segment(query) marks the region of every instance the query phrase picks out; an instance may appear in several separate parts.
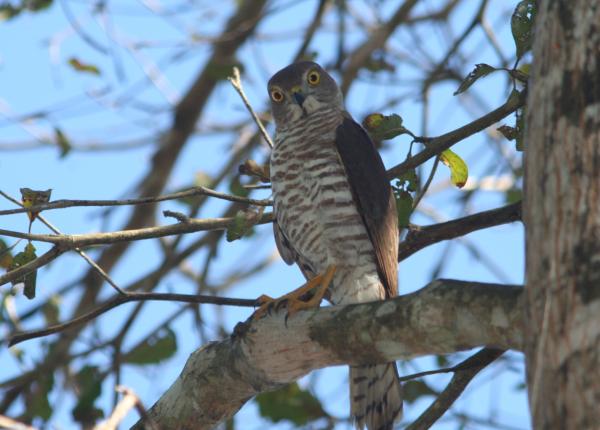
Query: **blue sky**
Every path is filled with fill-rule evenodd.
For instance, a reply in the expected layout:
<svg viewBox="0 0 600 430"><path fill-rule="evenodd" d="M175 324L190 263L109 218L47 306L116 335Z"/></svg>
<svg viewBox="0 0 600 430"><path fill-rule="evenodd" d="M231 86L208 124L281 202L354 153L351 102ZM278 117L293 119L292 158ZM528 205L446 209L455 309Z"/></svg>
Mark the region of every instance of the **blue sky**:
<svg viewBox="0 0 600 430"><path fill-rule="evenodd" d="M136 183L145 176L153 150L152 137L169 125L168 107L185 91L209 53L203 44L186 45L193 32L198 39L216 34L232 5L200 6L195 14L175 14L165 21L151 10L170 6L168 2L109 2L110 14L106 20L90 14L87 2L57 1L46 13L25 14L11 21L0 22L0 189L16 197L20 188L53 189L53 199L109 199L133 196ZM439 276L478 281L523 283L523 231L519 224L474 233L453 247ZM256 110L267 109L265 84L271 73L288 64L297 47L296 35L314 13L315 1L299 1L292 8L270 14L259 28L259 40L246 44L238 56L246 66L243 78L248 96ZM508 428L529 429L525 391L514 388L523 381L521 355L517 353L517 370L500 372L508 366L499 362L483 372L471 385L454 408L485 418L491 414ZM436 85L429 95L431 104L426 134L437 135L455 128L503 103L507 95L506 77L493 75L480 81L460 100L452 95L457 85L453 82ZM423 119L416 89L411 89L410 80L418 77L416 68L398 60L396 72L384 74L382 80L405 79L405 87L377 84L365 73L346 98L347 109L358 119L382 106L396 91L403 98L383 113L399 112L408 128L420 135ZM146 406L150 406L177 377L188 355L200 345L198 334L189 315L174 322L179 344L178 354L162 366L126 367L122 383L138 393ZM232 135L196 135L189 141L165 190L172 191L192 183L199 171L212 176L222 168L231 152ZM270 226L262 226L253 238L223 245L209 276L215 283L224 278L235 264L251 264L275 252ZM268 269L228 290L228 296L254 298L263 293L277 296L303 283L300 272L277 259ZM490 139L483 132L455 146L454 150L468 162L472 177L506 174L506 166L499 164L491 169L498 151L513 154L511 142ZM67 234L117 230L127 217L128 208L117 209L105 224L96 209L74 208L46 213L47 218ZM414 215L412 222L423 224L459 216L462 207L456 202L466 192L445 185L450 173L440 165L430 195L423 200L424 211ZM300 382L313 388L331 414L342 417L348 414L346 367L314 372ZM68 254L38 273L38 296L33 303L19 296L15 306L22 313L86 271L78 256ZM439 61L448 48L449 38L442 32L423 29L416 36L411 29L400 28L390 43L399 58L410 54L424 63L423 50ZM204 129L249 118L234 90L225 82L216 89L198 127ZM400 292L405 293L421 288L431 279L433 267L447 244L440 244L423 250L400 265ZM134 245L112 274L119 285L126 285L160 262L157 241L148 241ZM25 151L20 149L51 135L58 126L76 146L92 143L115 144L133 140L143 143L128 151L74 152L61 159L55 146ZM513 55L513 45L507 24L515 2L491 1L486 16L507 56ZM179 310L177 304L147 304L125 344L132 346L162 319ZM249 315L249 309L202 307L206 331L213 340L222 336L214 327L222 320L228 330ZM318 35L311 47L322 62L330 62L336 49L335 14L328 14L325 24L328 30ZM476 30L461 52L470 63L498 64L497 55L482 42L482 31ZM131 310L131 304L112 311L84 332L88 338L115 333ZM504 205L504 193L478 190L467 210L471 213ZM56 428L70 428L72 398L55 392L50 399L61 408L51 421ZM449 19L454 35L461 33L478 7L478 2L466 1ZM401 136L388 145L382 154L388 168L404 159L410 140ZM235 418L239 428L257 429L266 426L250 401ZM163 280L158 290L193 293L195 287L176 272ZM0 380L20 373L19 364L6 349L0 349ZM74 31L65 17L65 4L89 37L108 49L108 54L94 49ZM43 353L43 340L24 343L25 367L33 365ZM434 359L424 358L400 366L403 374L437 367ZM75 71L67 63L72 57L100 68L100 77ZM2 228L24 231L28 227L25 215L1 218ZM502 277L478 261L463 243L475 245L485 257L501 269ZM107 412L111 409L113 381L108 377L99 405ZM433 398L427 398L405 408L407 422L416 417ZM62 296L61 318L67 318L79 295L69 294ZM201 217L218 216L225 204L215 201L202 210ZM359 32L350 32L345 45L350 48L363 40ZM92 362L105 367L111 358L101 353L91 355ZM426 378L429 383L441 390L449 376ZM443 1L425 1L416 12L436 9ZM146 73L155 65L163 73L151 84ZM379 12L385 19L398 2L386 2ZM356 12L374 20L367 8L356 1ZM198 269L204 257L202 252L187 263ZM166 202L160 209L184 210L177 202ZM40 327L45 322L40 317L27 322L27 328ZM456 421L446 420L435 428L456 428ZM31 118L31 113L49 110L59 113ZM138 109L141 104L157 109L153 114ZM257 149L254 159L265 158L266 149ZM101 295L108 298L113 292L106 285ZM10 202L0 201L0 209L13 208ZM32 231L47 232L37 222ZM273 9L291 3L274 1ZM173 222L158 215L158 224ZM141 48L135 44L149 41L149 47ZM132 412L125 424L137 420ZM38 255L48 248L38 245ZM285 423L272 428L290 428Z"/></svg>

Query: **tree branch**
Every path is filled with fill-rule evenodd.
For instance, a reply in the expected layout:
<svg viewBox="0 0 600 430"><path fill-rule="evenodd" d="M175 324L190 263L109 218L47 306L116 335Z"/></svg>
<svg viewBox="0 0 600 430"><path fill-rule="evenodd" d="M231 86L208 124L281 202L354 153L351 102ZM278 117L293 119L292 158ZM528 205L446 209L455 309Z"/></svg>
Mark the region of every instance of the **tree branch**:
<svg viewBox="0 0 600 430"><path fill-rule="evenodd" d="M20 332L14 334L8 337L8 344L11 346L30 339L42 337L64 331L68 329L85 323L118 306L126 303L138 301L148 301L152 300L203 304L226 305L248 307L252 307L256 305L256 300L252 299L240 299L191 294L161 293L139 292L129 292L116 296L112 299L105 302L91 311L69 321L62 323L53 325L43 329Z"/></svg>
<svg viewBox="0 0 600 430"><path fill-rule="evenodd" d="M522 287L451 280L436 280L418 292L390 300L346 306L334 306L299 313L290 318L285 325L283 311L258 320L238 324L232 336L222 341L209 343L192 354L177 380L149 411L150 415L161 428L186 428L209 429L231 416L251 397L263 391L268 391L295 380L313 370L331 365L381 363L431 354L449 353L483 345L504 349L522 349L523 340ZM139 423L134 428L139 429L143 426Z"/></svg>
<svg viewBox="0 0 600 430"><path fill-rule="evenodd" d="M186 222L162 226L144 228L111 232L68 235L64 234L58 235L24 233L8 230L0 229L0 236L5 236L50 243L54 244L60 247L62 251L77 248L95 245L102 245L163 237L166 236L210 230L223 230L227 228L234 222L235 218L230 217L226 218L221 218L199 219L191 218ZM271 212L263 214L256 224L261 224L272 222L273 217Z"/></svg>
<svg viewBox="0 0 600 430"><path fill-rule="evenodd" d="M500 208L481 212L446 222L417 228L411 228L405 238L399 245L398 261L402 261L418 251L432 244L462 236L472 232L478 230L521 220L521 202L517 202Z"/></svg>
<svg viewBox="0 0 600 430"><path fill-rule="evenodd" d="M378 49L383 48L386 42L400 24L408 20L410 12L419 0L405 0L398 8L389 20L372 32L362 45L355 49L353 53L348 60L343 72L342 81L340 87L343 94L346 94L351 84L357 76L359 70L367 63L374 51Z"/></svg>
<svg viewBox="0 0 600 430"><path fill-rule="evenodd" d="M447 386L436 399L421 415L418 419L405 428L407 430L425 430L430 428L451 406L462 393L468 384L481 370L501 356L506 351L501 349L485 348L453 368L457 370Z"/></svg>
<svg viewBox="0 0 600 430"><path fill-rule="evenodd" d="M408 170L418 166L464 139L483 130L499 121L514 112L525 104L526 96L525 92L521 92L519 97L512 97L504 104L496 109L464 126L440 136L433 138L427 140L427 144L425 149L414 156L388 170L387 175L390 180L401 175Z"/></svg>
<svg viewBox="0 0 600 430"><path fill-rule="evenodd" d="M192 189L160 196L118 200L69 200L65 199L53 201L42 205L38 205L27 208L22 207L20 208L5 210L0 210L0 216L28 212L40 212L46 210L74 207L92 207L99 206L103 207L110 206L135 205L155 203L170 200L182 199L197 196L208 196L234 202L246 203L251 205L264 206L269 206L273 203L267 199L252 199L218 192L205 187L195 187Z"/></svg>

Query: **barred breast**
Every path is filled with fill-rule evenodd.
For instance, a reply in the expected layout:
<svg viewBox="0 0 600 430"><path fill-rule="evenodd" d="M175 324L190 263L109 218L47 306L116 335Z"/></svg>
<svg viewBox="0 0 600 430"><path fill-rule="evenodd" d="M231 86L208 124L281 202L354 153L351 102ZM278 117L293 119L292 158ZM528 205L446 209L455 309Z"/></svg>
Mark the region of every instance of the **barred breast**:
<svg viewBox="0 0 600 430"><path fill-rule="evenodd" d="M324 109L295 121L286 129L278 129L271 158L271 178L277 223L297 256L296 260L305 274L311 276L324 272L329 265L336 264L337 270L330 291L330 300L335 304L370 301L384 298L385 294L377 272L373 248L360 215L354 202L344 168L335 146L335 130L342 120L342 113L335 109Z"/></svg>

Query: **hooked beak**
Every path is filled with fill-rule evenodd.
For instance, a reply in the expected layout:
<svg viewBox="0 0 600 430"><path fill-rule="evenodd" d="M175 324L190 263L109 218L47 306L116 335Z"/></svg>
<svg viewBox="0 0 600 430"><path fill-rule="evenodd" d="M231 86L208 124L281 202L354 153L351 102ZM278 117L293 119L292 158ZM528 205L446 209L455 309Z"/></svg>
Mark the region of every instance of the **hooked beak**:
<svg viewBox="0 0 600 430"><path fill-rule="evenodd" d="M298 105L302 106L304 101L305 101L305 97L300 88L298 87L296 87L292 89L292 93L293 97L298 104Z"/></svg>

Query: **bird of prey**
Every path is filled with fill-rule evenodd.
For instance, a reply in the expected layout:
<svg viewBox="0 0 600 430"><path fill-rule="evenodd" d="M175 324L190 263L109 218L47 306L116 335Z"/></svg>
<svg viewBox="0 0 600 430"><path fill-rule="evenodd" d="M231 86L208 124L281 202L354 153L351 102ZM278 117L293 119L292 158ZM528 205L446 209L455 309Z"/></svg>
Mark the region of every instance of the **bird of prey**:
<svg viewBox="0 0 600 430"><path fill-rule="evenodd" d="M339 305L381 300L397 295L397 270L398 230L395 200L380 156L366 132L344 109L342 93L333 78L315 62L298 62L280 70L267 83L276 132L270 163L270 169L275 211L274 234L278 249L285 263L297 264L308 281L302 288L284 296L290 314L304 308L318 306L324 295L332 304ZM353 366L349 370L351 413L358 429L390 430L402 413L402 390L395 363ZM302 300L310 290L313 294L309 301Z"/></svg>

